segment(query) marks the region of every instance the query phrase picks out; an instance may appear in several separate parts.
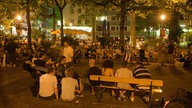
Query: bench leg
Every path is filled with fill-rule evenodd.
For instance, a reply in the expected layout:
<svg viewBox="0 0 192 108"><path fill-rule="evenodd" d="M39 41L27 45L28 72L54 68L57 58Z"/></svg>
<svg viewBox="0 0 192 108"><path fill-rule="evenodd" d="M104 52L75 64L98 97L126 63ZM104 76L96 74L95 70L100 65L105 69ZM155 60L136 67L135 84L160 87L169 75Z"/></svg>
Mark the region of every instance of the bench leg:
<svg viewBox="0 0 192 108"><path fill-rule="evenodd" d="M100 102L102 101L104 88L96 87L95 86L96 93L96 97L99 103Z"/></svg>

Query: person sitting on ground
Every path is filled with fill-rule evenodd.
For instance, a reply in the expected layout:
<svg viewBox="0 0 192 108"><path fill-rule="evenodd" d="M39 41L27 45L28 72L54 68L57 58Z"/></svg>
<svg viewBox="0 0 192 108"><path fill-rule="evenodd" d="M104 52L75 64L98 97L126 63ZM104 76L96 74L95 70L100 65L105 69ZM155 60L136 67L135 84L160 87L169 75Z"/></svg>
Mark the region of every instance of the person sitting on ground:
<svg viewBox="0 0 192 108"><path fill-rule="evenodd" d="M114 75L114 69L113 71L114 66L114 62L111 60L108 59L106 60L102 63L102 67L101 71L103 76L108 76L113 77ZM114 83L112 82L102 82L103 85L112 86L114 86ZM112 94L111 94L114 98L116 95L115 93L114 90L112 90Z"/></svg>
<svg viewBox="0 0 192 108"><path fill-rule="evenodd" d="M40 76L41 75L46 73L46 68L45 67L47 59L47 57L45 53L40 53L39 56L39 58L33 58L32 60L32 64L31 62L32 66L31 67L37 70L41 70L40 71L36 71L36 74Z"/></svg>
<svg viewBox="0 0 192 108"><path fill-rule="evenodd" d="M78 83L78 81L76 79L72 78L74 74L73 70L69 69L66 69L65 72L65 76L67 77L62 78L61 83L62 87L61 92L61 96L60 96L63 101L69 101L67 102L74 101L76 97L75 94L75 93L80 94L81 92L82 91L77 88L79 88Z"/></svg>
<svg viewBox="0 0 192 108"><path fill-rule="evenodd" d="M151 79L151 74L149 69L145 68L142 62L141 61L137 61L136 65L136 69L135 67L133 74L134 78L145 79ZM135 87L138 89L144 90L149 89L151 88L147 87L141 86L136 85ZM144 94L144 97L143 97L145 101L149 101L149 95L148 94Z"/></svg>
<svg viewBox="0 0 192 108"><path fill-rule="evenodd" d="M67 67L66 61L66 57L65 56L61 57L61 58L57 64L56 65L56 74L59 79L63 79L61 78L65 77L65 73L64 73Z"/></svg>
<svg viewBox="0 0 192 108"><path fill-rule="evenodd" d="M186 68L190 69L191 67L192 55L190 51L187 51L187 54L186 54L183 66L183 68L185 68L188 69Z"/></svg>
<svg viewBox="0 0 192 108"><path fill-rule="evenodd" d="M99 84L99 82L95 81L91 81L90 79L90 75L101 75L101 69L100 69L97 67L95 65L96 60L94 59L89 59L89 67L90 67L87 71L87 77L91 85L91 93L94 94L95 94L94 86L100 85Z"/></svg>
<svg viewBox="0 0 192 108"><path fill-rule="evenodd" d="M128 65L127 61L123 61L122 63L122 67L116 70L115 76L117 77L124 78L133 78L133 72L129 69L128 69L127 65ZM125 98L126 88L127 89L132 88L130 84L128 83L117 83L117 87L121 89L125 89L125 90L119 90L120 95L119 96L117 99L120 101L126 101ZM130 98L132 102L133 100L134 102L134 92L131 92Z"/></svg>
<svg viewBox="0 0 192 108"><path fill-rule="evenodd" d="M47 65L47 73L41 76L40 77L39 84L40 82L39 94L39 98L42 99L46 100L59 99L58 95L58 91L57 84L58 83L57 80L56 76L54 75L55 73L54 69L52 65Z"/></svg>

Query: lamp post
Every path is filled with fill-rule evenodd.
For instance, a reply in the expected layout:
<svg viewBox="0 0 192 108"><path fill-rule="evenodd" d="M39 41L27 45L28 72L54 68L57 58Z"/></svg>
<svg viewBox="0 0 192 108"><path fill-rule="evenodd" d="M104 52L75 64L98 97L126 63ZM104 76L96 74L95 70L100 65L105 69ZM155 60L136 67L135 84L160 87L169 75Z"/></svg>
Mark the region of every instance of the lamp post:
<svg viewBox="0 0 192 108"><path fill-rule="evenodd" d="M17 3L17 15L15 21L16 26L15 24L16 28L16 30L18 38L18 43L19 43L21 31L22 31L22 27L21 22L22 18L19 14L18 9L19 5L18 7L18 0Z"/></svg>
<svg viewBox="0 0 192 108"><path fill-rule="evenodd" d="M18 38L18 43L20 39L20 35L22 30L21 17L20 15L17 15L15 22L16 22L16 30Z"/></svg>
<svg viewBox="0 0 192 108"><path fill-rule="evenodd" d="M161 18L161 22L160 31L160 36L163 37L165 36L165 31L163 25L163 23L166 17L163 13L160 17Z"/></svg>

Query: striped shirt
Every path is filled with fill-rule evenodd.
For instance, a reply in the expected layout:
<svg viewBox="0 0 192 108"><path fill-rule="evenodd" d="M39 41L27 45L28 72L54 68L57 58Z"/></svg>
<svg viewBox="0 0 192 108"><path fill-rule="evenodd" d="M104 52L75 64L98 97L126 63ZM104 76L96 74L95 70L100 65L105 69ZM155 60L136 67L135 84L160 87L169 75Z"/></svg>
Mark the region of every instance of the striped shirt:
<svg viewBox="0 0 192 108"><path fill-rule="evenodd" d="M150 79L151 77L151 75L149 69L148 69L144 67L139 67L135 69L133 75L135 78L145 78Z"/></svg>

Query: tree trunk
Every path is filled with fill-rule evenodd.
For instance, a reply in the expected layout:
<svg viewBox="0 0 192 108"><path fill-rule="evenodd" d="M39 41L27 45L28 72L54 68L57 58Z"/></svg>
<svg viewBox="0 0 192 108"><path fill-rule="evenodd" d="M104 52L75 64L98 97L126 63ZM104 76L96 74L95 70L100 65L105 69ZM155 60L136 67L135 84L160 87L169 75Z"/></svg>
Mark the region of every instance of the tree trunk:
<svg viewBox="0 0 192 108"><path fill-rule="evenodd" d="M55 8L53 8L53 31L57 30L56 29L56 19ZM51 35L53 36L53 41L55 44L56 40L56 34Z"/></svg>
<svg viewBox="0 0 192 108"><path fill-rule="evenodd" d="M61 46L63 46L64 40L64 34L63 29L64 31L63 27L64 23L63 25L63 13L62 9L59 9L60 13L61 25L61 29L60 27L61 35L60 33L61 39Z"/></svg>
<svg viewBox="0 0 192 108"><path fill-rule="evenodd" d="M179 14L175 12L174 11L171 18L173 19L170 20L169 31L170 29L168 37L169 41L173 40L174 41L178 42L178 38L181 36L182 30L179 24L179 20L178 17L179 19Z"/></svg>
<svg viewBox="0 0 192 108"><path fill-rule="evenodd" d="M94 15L92 18L92 41L95 42L96 40L96 19Z"/></svg>
<svg viewBox="0 0 192 108"><path fill-rule="evenodd" d="M135 26L136 28L135 21L135 12L132 12L131 15L131 28L130 41L131 46L134 47L136 46L136 33Z"/></svg>
<svg viewBox="0 0 192 108"><path fill-rule="evenodd" d="M31 36L31 29L30 16L30 0L27 0L26 14L27 23L28 29L28 34L27 32L28 36L28 48L31 49L32 49Z"/></svg>
<svg viewBox="0 0 192 108"><path fill-rule="evenodd" d="M123 47L124 47L124 33L125 19L126 11L126 7L121 9L120 22L120 46Z"/></svg>

